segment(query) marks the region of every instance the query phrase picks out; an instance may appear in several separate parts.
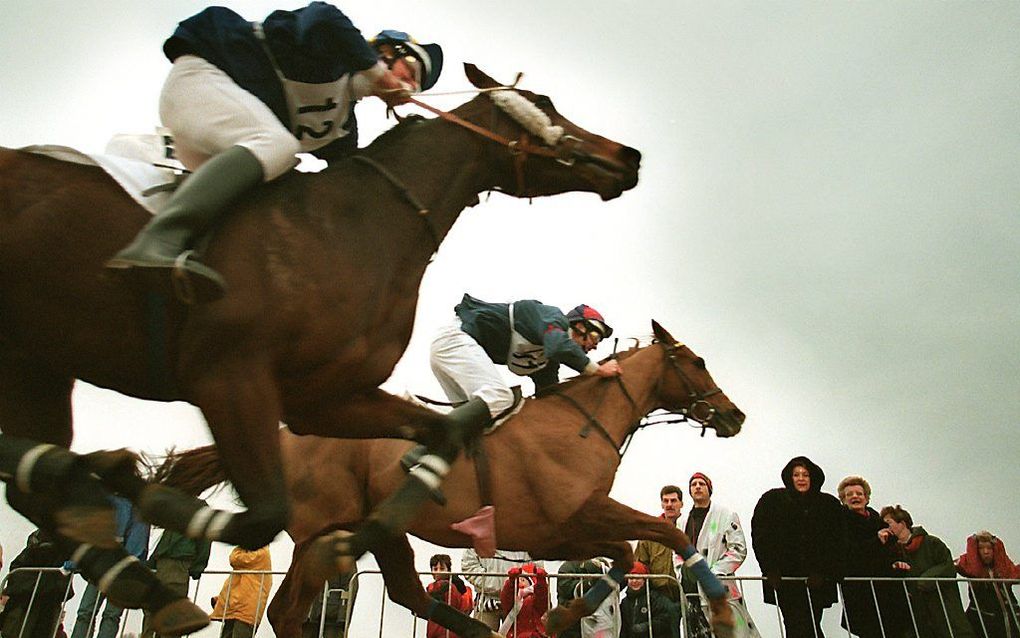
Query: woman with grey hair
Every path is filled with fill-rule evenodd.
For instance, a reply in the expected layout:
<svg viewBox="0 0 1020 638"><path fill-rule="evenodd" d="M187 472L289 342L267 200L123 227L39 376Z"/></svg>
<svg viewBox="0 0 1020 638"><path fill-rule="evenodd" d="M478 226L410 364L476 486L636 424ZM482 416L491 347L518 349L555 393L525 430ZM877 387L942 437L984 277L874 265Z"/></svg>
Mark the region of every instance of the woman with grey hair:
<svg viewBox="0 0 1020 638"><path fill-rule="evenodd" d="M839 483L837 490L839 500L843 504L848 536L848 550L846 564L846 577L892 577L898 575L892 566L896 559L893 541L884 542L878 533L887 527L878 512L869 506L872 491L869 483L861 476L848 476ZM901 635L907 626L905 603L899 583L852 581L842 583L844 613L840 625L861 638L879 638Z"/></svg>

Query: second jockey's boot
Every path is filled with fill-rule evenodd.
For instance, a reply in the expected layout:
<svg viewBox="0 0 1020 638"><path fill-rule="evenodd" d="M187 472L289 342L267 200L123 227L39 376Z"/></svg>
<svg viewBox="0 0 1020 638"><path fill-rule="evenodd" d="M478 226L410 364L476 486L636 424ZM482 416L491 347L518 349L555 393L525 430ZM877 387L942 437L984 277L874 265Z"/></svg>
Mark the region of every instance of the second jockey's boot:
<svg viewBox="0 0 1020 638"><path fill-rule="evenodd" d="M208 160L183 181L182 185L172 194L164 209L149 222L129 245L107 262L107 268L126 270L149 288L176 295L184 303L192 304L216 300L225 293L225 283L219 273L191 258L189 249L219 218L223 209L262 180L264 173L261 163L247 148L234 146Z"/></svg>

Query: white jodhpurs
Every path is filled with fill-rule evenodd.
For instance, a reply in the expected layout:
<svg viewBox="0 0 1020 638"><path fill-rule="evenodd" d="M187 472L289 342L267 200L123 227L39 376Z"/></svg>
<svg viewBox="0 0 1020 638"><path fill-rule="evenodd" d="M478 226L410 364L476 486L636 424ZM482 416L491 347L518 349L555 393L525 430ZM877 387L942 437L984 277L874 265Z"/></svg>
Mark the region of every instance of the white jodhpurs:
<svg viewBox="0 0 1020 638"><path fill-rule="evenodd" d="M162 89L159 105L160 118L173 135L178 158L188 169L194 170L206 160L233 146L246 147L262 164L265 180L270 181L292 169L297 163L296 154L301 151L299 142L261 100L239 86L224 72L200 57L185 54L175 61Z"/></svg>
<svg viewBox="0 0 1020 638"><path fill-rule="evenodd" d="M443 390L451 402L466 401L473 397L479 397L486 403L493 418L514 406L514 394L497 367L478 343L461 329L461 320L457 318L453 322L443 327L436 336L430 348L430 361L432 369Z"/></svg>

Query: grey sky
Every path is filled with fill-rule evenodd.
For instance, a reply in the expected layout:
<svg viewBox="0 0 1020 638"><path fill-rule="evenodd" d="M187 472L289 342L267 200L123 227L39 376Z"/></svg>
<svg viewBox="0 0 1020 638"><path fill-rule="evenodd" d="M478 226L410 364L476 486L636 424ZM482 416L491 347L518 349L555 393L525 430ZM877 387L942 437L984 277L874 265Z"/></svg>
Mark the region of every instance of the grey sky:
<svg viewBox="0 0 1020 638"><path fill-rule="evenodd" d="M427 343L464 290L495 301L529 296L568 308L582 301L600 308L622 335L645 335L652 316L705 357L717 381L748 415L744 433L732 440L699 439L693 431L659 428L639 434L621 469L615 495L628 504L657 513L657 489L701 469L714 478L718 497L748 520L757 496L778 483L779 470L792 455L806 454L826 470L830 490L847 473L861 473L873 483L875 507L898 501L958 553L967 533L989 527L1020 553L1020 513L1017 506L1020 394L1020 39L1020 2L517 2L435 1L343 4L366 35L393 25L445 46L448 66L437 90L466 88L458 63L471 60L503 81L524 70L524 86L550 95L565 115L586 128L641 149L645 156L639 188L606 205L589 195L569 195L528 203L497 196L464 214L426 276L414 340L391 385L438 393L427 366ZM155 100L168 65L158 48L176 22L204 6L198 2L5 0L0 34L0 144L60 143L98 151L113 132L145 132L156 124ZM120 445L160 449L180 439L188 444L207 441L202 424L183 406L140 405L92 388L79 392L79 449ZM21 546L27 528L5 508L0 538L9 556ZM535 241L535 257L513 258L506 236ZM358 107L369 132L385 128L377 103ZM262 18L276 3L230 3L251 19ZM435 98L436 105L451 107L466 98Z"/></svg>

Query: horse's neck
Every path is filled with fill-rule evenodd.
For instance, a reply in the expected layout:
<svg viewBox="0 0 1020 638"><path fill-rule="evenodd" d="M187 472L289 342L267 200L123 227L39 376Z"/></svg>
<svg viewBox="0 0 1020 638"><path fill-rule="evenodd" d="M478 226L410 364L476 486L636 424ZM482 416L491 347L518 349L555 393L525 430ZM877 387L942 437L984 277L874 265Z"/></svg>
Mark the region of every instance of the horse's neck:
<svg viewBox="0 0 1020 638"><path fill-rule="evenodd" d="M617 444L621 445L639 420L658 406L656 391L663 363L657 348L649 347L628 357L621 362L623 373L618 379L594 380L565 391L596 419L600 422ZM578 411L581 418L588 419Z"/></svg>
<svg viewBox="0 0 1020 638"><path fill-rule="evenodd" d="M427 211L441 241L446 235L464 208L477 202L478 193L486 188L486 176L481 162L480 141L476 134L445 122L431 120L426 122L408 125L419 128L407 132L401 139L377 148L374 144L361 152L390 172Z"/></svg>

